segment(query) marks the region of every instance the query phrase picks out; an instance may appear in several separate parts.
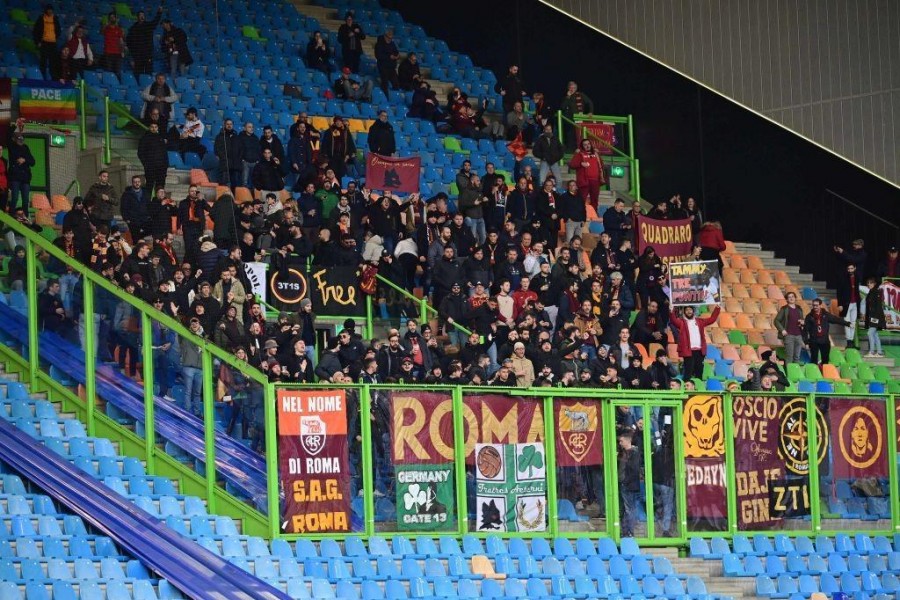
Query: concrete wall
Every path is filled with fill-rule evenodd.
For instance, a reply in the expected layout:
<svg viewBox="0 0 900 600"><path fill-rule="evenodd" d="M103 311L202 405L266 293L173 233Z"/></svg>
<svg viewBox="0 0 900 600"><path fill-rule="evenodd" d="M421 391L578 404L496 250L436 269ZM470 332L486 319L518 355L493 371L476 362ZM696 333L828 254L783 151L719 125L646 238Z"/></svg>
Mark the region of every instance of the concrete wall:
<svg viewBox="0 0 900 600"><path fill-rule="evenodd" d="M764 115L897 185L900 179L900 1L885 0L542 0L711 88Z"/></svg>

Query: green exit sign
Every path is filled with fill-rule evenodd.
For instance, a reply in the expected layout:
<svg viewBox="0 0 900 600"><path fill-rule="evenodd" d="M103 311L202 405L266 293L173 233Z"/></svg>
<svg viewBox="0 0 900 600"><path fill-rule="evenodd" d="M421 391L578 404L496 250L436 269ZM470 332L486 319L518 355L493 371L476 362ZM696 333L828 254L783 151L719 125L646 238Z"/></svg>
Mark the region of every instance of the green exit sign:
<svg viewBox="0 0 900 600"><path fill-rule="evenodd" d="M610 173L612 177L625 177L625 167L617 165L612 165Z"/></svg>
<svg viewBox="0 0 900 600"><path fill-rule="evenodd" d="M66 136L61 134L50 134L50 143L51 147L64 147L66 144Z"/></svg>

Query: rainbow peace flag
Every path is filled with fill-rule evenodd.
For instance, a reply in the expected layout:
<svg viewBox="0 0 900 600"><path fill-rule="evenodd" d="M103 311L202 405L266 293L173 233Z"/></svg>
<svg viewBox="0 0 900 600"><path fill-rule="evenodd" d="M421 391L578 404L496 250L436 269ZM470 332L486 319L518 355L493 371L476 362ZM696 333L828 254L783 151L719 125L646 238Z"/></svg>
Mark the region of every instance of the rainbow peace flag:
<svg viewBox="0 0 900 600"><path fill-rule="evenodd" d="M18 85L19 111L20 117L34 121L73 121L77 119L77 112L76 108L77 92L76 88L70 84L62 84L50 81L21 79Z"/></svg>

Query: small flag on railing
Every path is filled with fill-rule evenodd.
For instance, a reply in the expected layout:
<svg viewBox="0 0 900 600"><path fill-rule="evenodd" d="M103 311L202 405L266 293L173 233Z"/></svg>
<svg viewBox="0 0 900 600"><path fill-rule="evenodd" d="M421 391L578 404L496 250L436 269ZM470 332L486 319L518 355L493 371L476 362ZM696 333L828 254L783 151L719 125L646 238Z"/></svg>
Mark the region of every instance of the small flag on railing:
<svg viewBox="0 0 900 600"><path fill-rule="evenodd" d="M77 90L72 84L63 84L50 81L21 79L18 85L19 113L22 118L38 121L73 121L77 119L76 101L77 97Z"/></svg>

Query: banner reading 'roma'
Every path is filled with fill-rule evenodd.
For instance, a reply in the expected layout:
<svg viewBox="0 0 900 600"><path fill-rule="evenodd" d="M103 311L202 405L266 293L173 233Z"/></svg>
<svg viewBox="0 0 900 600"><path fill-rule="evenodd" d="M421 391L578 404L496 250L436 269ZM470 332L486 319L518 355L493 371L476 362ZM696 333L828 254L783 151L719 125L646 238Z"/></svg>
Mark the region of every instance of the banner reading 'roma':
<svg viewBox="0 0 900 600"><path fill-rule="evenodd" d="M450 394L411 390L391 392L391 431L393 464L439 464L454 461L452 400ZM541 401L495 394L466 395L463 400L464 431L466 462L472 464L476 443L525 443L542 442L544 438L544 423Z"/></svg>
<svg viewBox="0 0 900 600"><path fill-rule="evenodd" d="M692 250L692 231L690 219L666 220L655 220L642 215L637 218L638 227L636 233L636 254L640 255L646 247L651 246L655 249L656 253L665 263L682 261L690 255Z"/></svg>
<svg viewBox="0 0 900 600"><path fill-rule="evenodd" d="M380 190L396 192L415 193L419 191L419 179L421 163L421 157L402 157L398 158L371 153L366 154L366 185L373 190Z"/></svg>

